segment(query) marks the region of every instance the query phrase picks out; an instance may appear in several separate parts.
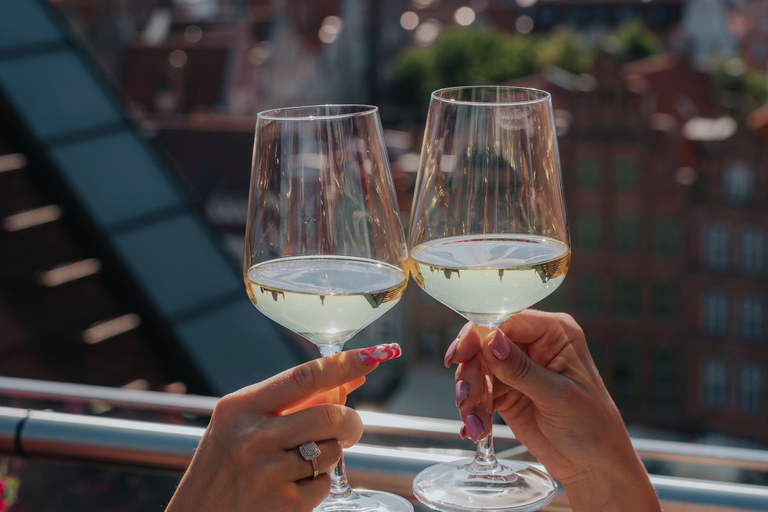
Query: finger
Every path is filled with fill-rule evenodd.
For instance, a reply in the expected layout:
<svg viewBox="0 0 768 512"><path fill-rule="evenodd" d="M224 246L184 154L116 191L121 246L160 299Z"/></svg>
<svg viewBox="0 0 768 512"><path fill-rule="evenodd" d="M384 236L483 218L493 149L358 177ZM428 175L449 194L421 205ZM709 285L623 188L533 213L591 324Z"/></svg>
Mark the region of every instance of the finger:
<svg viewBox="0 0 768 512"><path fill-rule="evenodd" d="M264 414L271 414L294 407L315 394L332 390L368 374L381 362L399 357L402 353L398 344L393 343L361 349L352 350L314 360L290 369L260 383L249 386L228 395L230 401L240 399L244 401L244 408Z"/></svg>
<svg viewBox="0 0 768 512"><path fill-rule="evenodd" d="M313 395L308 399L286 410L279 411L276 415L283 416L323 403L331 403L339 405L345 405L347 396L352 392L364 384L366 380L365 377L360 377L337 388L324 392Z"/></svg>
<svg viewBox="0 0 768 512"><path fill-rule="evenodd" d="M329 494L331 485L331 479L329 474L326 473L318 475L315 479L308 478L294 483L298 500L304 505L297 510L311 510L318 506Z"/></svg>
<svg viewBox="0 0 768 512"><path fill-rule="evenodd" d="M287 450L281 460L278 464L276 469L292 481L296 481L313 477L313 467L312 462L303 458L298 446L291 449ZM334 468L340 459L342 454L342 448L338 441L334 439L316 442L320 452L319 457L315 459L318 469L318 474L328 473Z"/></svg>
<svg viewBox="0 0 768 512"><path fill-rule="evenodd" d="M558 400L565 386L569 381L560 374L546 370L526 355L516 344L511 342L500 329L496 329L490 336L483 349L483 357L491 373L500 381L518 390L532 399L535 404L546 403Z"/></svg>
<svg viewBox="0 0 768 512"><path fill-rule="evenodd" d="M491 433L492 425L492 417L481 404L471 407L461 408L460 413L464 426L462 434L475 442L486 437Z"/></svg>
<svg viewBox="0 0 768 512"><path fill-rule="evenodd" d="M529 344L537 341L546 333L548 329L560 329L560 324L558 320L558 314L534 310L523 310L501 324L499 328L508 338L518 344Z"/></svg>
<svg viewBox="0 0 768 512"><path fill-rule="evenodd" d="M473 406L481 402L483 391L483 377L481 363L481 356L479 353L477 356L459 365L456 371L455 378L456 382L455 389L456 404L459 408L463 406L468 407Z"/></svg>
<svg viewBox="0 0 768 512"><path fill-rule="evenodd" d="M499 411L500 414L502 414L506 411L514 406L521 398L525 396L520 391L516 390L511 390L504 394L494 398L494 410Z"/></svg>
<svg viewBox="0 0 768 512"><path fill-rule="evenodd" d="M470 359L481 351L482 345L482 338L476 325L471 322L467 322L463 327L452 344L449 347L445 354L444 363L447 368L453 363L461 363Z"/></svg>
<svg viewBox="0 0 768 512"><path fill-rule="evenodd" d="M493 386L493 398L495 399L513 390L514 389L494 377Z"/></svg>
<svg viewBox="0 0 768 512"><path fill-rule="evenodd" d="M273 428L274 437L282 449L288 450L309 441L317 442L321 440L336 439L345 447L351 446L358 442L363 432L363 424L357 412L347 407L333 404L320 404L297 412L290 415L272 419L273 421L267 428Z"/></svg>

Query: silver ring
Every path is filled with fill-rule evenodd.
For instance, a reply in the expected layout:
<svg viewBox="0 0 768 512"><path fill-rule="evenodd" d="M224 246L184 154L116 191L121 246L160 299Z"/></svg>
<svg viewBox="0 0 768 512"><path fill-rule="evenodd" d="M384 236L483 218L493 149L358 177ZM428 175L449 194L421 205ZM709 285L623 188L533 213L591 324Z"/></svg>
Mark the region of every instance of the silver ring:
<svg viewBox="0 0 768 512"><path fill-rule="evenodd" d="M303 458L308 461L312 463L313 469L313 479L318 476L318 468L316 460L321 454L321 450L315 442L310 441L302 444L299 448L300 453Z"/></svg>

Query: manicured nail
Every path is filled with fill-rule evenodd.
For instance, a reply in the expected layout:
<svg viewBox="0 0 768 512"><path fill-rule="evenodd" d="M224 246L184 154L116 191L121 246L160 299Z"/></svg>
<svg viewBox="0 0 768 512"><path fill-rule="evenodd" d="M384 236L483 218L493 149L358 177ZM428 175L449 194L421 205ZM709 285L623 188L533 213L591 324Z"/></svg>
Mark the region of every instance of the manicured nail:
<svg viewBox="0 0 768 512"><path fill-rule="evenodd" d="M511 350L510 342L498 328L488 345L491 351L497 359L504 361L509 357Z"/></svg>
<svg viewBox="0 0 768 512"><path fill-rule="evenodd" d="M451 360L455 353L458 345L459 340L457 337L451 344L448 348L445 355L444 360L444 364L447 369L451 366Z"/></svg>
<svg viewBox="0 0 768 512"><path fill-rule="evenodd" d="M460 429L460 430L459 434L462 440L466 439L467 438L466 429L465 425L462 424L462 426Z"/></svg>
<svg viewBox="0 0 768 512"><path fill-rule="evenodd" d="M477 441L483 433L484 429L483 425L480 419L475 415L470 415L465 419L466 433L473 441Z"/></svg>
<svg viewBox="0 0 768 512"><path fill-rule="evenodd" d="M372 365L376 363L393 359L399 357L402 353L400 346L396 343L392 343L390 344L384 344L371 347L364 349L359 352L359 356L363 364L368 365Z"/></svg>
<svg viewBox="0 0 768 512"><path fill-rule="evenodd" d="M468 395L469 391L469 386L467 382L463 380L456 381L455 391L456 399L456 404L458 408L463 401Z"/></svg>

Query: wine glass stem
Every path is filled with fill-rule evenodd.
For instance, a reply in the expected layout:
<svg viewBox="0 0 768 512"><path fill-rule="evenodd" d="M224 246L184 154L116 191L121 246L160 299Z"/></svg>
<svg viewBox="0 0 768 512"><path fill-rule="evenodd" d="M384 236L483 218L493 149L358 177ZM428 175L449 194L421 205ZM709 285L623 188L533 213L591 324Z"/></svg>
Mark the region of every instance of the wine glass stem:
<svg viewBox="0 0 768 512"><path fill-rule="evenodd" d="M343 499L352 496L354 492L350 486L346 475L343 452L341 458L330 474L332 482L329 495L329 499ZM318 347L323 357L326 357L341 352L344 343L335 344L319 345Z"/></svg>
<svg viewBox="0 0 768 512"><path fill-rule="evenodd" d="M491 471L497 468L498 464L495 456L492 432L486 437L479 440L476 445L476 453L473 464L475 470L480 471ZM481 369L483 377L483 404L491 416L492 422L493 406L493 379L484 361L481 357ZM486 339L488 335L497 326L491 325L477 325L482 339Z"/></svg>

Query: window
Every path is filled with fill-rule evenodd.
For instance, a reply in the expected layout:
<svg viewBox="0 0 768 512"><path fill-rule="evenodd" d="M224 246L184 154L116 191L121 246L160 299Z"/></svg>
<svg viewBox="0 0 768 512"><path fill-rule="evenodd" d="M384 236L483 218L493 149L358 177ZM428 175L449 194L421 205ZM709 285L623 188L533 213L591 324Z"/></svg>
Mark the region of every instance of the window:
<svg viewBox="0 0 768 512"><path fill-rule="evenodd" d="M678 369L673 351L666 349L656 350L653 354L653 405L656 410L668 410L673 408L677 403L678 390L677 389L677 379Z"/></svg>
<svg viewBox="0 0 768 512"><path fill-rule="evenodd" d="M742 412L746 414L758 414L761 410L761 406L764 381L764 370L760 365L752 363L744 365L741 371L740 378L740 407Z"/></svg>
<svg viewBox="0 0 768 512"><path fill-rule="evenodd" d="M766 271L766 247L765 232L759 228L751 228L744 231L742 235L742 266L745 271L751 273L760 273Z"/></svg>
<svg viewBox="0 0 768 512"><path fill-rule="evenodd" d="M681 232L679 222L671 218L658 218L653 220L651 231L652 244L654 253L661 255L669 255L678 253L681 245Z"/></svg>
<svg viewBox="0 0 768 512"><path fill-rule="evenodd" d="M727 201L738 204L746 202L751 198L755 177L754 172L749 166L742 162L731 162L725 166L723 174L723 190Z"/></svg>
<svg viewBox="0 0 768 512"><path fill-rule="evenodd" d="M590 213L580 215L577 219L576 226L575 241L580 249L592 250L600 248L602 233L602 227L601 218L598 214Z"/></svg>
<svg viewBox="0 0 768 512"><path fill-rule="evenodd" d="M722 336L728 333L728 300L726 295L720 292L711 292L704 298L704 314L702 320L702 324L707 334L714 336Z"/></svg>
<svg viewBox="0 0 768 512"><path fill-rule="evenodd" d="M562 311L564 308L564 289L565 283L562 283L556 290L546 297L539 303L541 308L548 311Z"/></svg>
<svg viewBox="0 0 768 512"><path fill-rule="evenodd" d="M595 275L582 275L579 280L578 285L579 287L578 292L579 302L578 306L580 310L593 313L601 311L601 285L600 278Z"/></svg>
<svg viewBox="0 0 768 512"><path fill-rule="evenodd" d="M579 160L577 164L577 178L580 186L586 188L595 188L599 186L601 177L600 168L600 162L597 158L589 157L584 157Z"/></svg>
<svg viewBox="0 0 768 512"><path fill-rule="evenodd" d="M622 315L636 315L639 311L639 306L640 302L639 295L639 285L635 280L627 278L618 278L614 283L614 308L616 313Z"/></svg>
<svg viewBox="0 0 768 512"><path fill-rule="evenodd" d="M724 225L712 225L705 229L703 246L704 252L703 257L705 265L710 269L717 270L724 270L728 267L729 239L729 235L728 228Z"/></svg>
<svg viewBox="0 0 768 512"><path fill-rule="evenodd" d="M652 288L652 302L651 306L653 319L669 320L677 318L677 314L679 309L678 287L672 283L666 282L655 282Z"/></svg>
<svg viewBox="0 0 768 512"><path fill-rule="evenodd" d="M614 225L615 232L614 235L614 242L616 251L622 253L635 253L638 249L638 240L639 224L636 217L627 215L617 216Z"/></svg>
<svg viewBox="0 0 768 512"><path fill-rule="evenodd" d="M660 26L666 24L669 19L669 14L666 8L658 5L650 7L647 13L647 18L649 26Z"/></svg>
<svg viewBox="0 0 768 512"><path fill-rule="evenodd" d="M618 22L622 23L630 21L637 16L637 9L632 6L622 6L617 9L616 17Z"/></svg>
<svg viewBox="0 0 768 512"><path fill-rule="evenodd" d="M741 306L741 330L742 338L749 341L756 341L761 339L763 335L763 324L764 312L763 301L757 297L748 297L743 300Z"/></svg>
<svg viewBox="0 0 768 512"><path fill-rule="evenodd" d="M704 403L708 409L719 410L724 408L726 403L727 379L727 371L726 364L723 360L709 358L704 365L703 393Z"/></svg>
<svg viewBox="0 0 768 512"><path fill-rule="evenodd" d="M616 162L615 171L615 175L616 185L621 189L629 190L635 188L637 184L638 178L637 164L636 161L629 159L620 159Z"/></svg>
<svg viewBox="0 0 768 512"><path fill-rule="evenodd" d="M618 406L625 407L634 405L636 394L636 370L635 365L637 361L635 348L631 345L623 344L616 347L615 354L614 377L614 397Z"/></svg>
<svg viewBox="0 0 768 512"><path fill-rule="evenodd" d="M436 362L440 360L441 354L440 340L437 333L429 330L425 330L421 333L420 354L422 362L427 363Z"/></svg>

